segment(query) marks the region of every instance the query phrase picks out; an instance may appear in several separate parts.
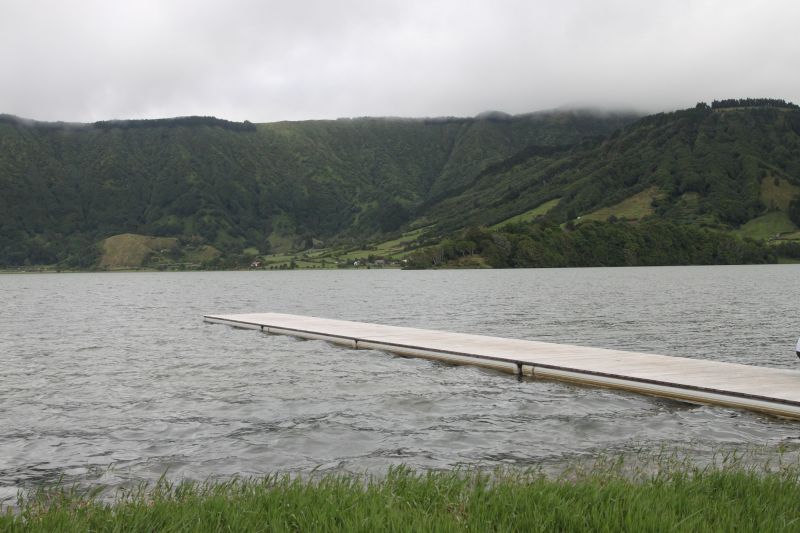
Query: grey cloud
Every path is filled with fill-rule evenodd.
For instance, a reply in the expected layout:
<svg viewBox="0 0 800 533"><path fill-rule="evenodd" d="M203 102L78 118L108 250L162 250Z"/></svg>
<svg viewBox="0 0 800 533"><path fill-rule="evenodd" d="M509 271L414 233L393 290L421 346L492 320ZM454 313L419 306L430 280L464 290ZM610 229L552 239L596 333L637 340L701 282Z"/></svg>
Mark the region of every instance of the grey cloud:
<svg viewBox="0 0 800 533"><path fill-rule="evenodd" d="M374 115L416 116L473 115L490 108L516 113L570 105L635 108L650 111L679 108L715 98L768 96L800 101L800 48L794 26L800 18L800 4L795 2L675 1L566 0L559 2L503 0L487 1L306 1L284 2L233 0L224 2L173 0L106 1L8 0L0 3L0 111L43 120L83 121L202 114L238 120L264 121Z"/></svg>

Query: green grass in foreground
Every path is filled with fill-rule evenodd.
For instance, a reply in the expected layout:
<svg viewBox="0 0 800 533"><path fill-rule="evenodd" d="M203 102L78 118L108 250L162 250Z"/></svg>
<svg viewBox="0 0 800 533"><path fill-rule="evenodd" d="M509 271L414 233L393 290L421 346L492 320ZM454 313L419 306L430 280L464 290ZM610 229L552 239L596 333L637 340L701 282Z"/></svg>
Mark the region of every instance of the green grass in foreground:
<svg viewBox="0 0 800 533"><path fill-rule="evenodd" d="M105 503L91 494L63 488L43 490L22 499L17 513L0 513L0 531L444 531L800 531L800 469L794 466L767 473L743 467L657 469L648 474L631 475L616 467L569 473L553 479L533 472L484 474L476 471L419 472L397 467L381 478L332 474L313 481L281 476L207 484L165 482L118 495L114 502Z"/></svg>

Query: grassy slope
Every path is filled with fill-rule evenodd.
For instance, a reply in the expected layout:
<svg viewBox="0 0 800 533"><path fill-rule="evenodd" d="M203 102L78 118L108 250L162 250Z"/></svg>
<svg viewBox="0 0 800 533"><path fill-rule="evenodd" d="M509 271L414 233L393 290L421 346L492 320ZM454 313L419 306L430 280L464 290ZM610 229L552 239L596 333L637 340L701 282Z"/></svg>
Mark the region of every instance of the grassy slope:
<svg viewBox="0 0 800 533"><path fill-rule="evenodd" d="M557 205L561 198L557 198L546 202L526 212L511 217L491 226L491 229L497 229L508 224L521 223L533 221L545 215L549 212Z"/></svg>
<svg viewBox="0 0 800 533"><path fill-rule="evenodd" d="M157 268L161 266L171 268L175 268L181 265L185 267L198 267L219 257L220 252L212 246L206 245L191 245L181 246L178 239L170 237L155 237L132 234L121 234L104 239L99 246L101 252L98 267L106 270L137 269L145 267Z"/></svg>
<svg viewBox="0 0 800 533"><path fill-rule="evenodd" d="M751 220L739 228L736 233L743 237L747 237L755 239L766 239L779 238L783 234L789 234L797 230L797 226L790 220L785 212L779 211L773 211Z"/></svg>
<svg viewBox="0 0 800 533"><path fill-rule="evenodd" d="M99 266L105 269L121 269L141 267L150 255L166 250L174 249L177 245L177 238L160 238L129 234L122 234L104 240L101 245L102 254Z"/></svg>
<svg viewBox="0 0 800 533"><path fill-rule="evenodd" d="M333 268L340 264L351 263L355 260L367 260L370 256L390 260L400 260L419 247L419 241L430 228L419 228L401 234L399 237L376 243L367 248L355 247L333 247L313 249L300 252L278 253L263 256L263 263L265 268L288 268L293 258L297 268Z"/></svg>
<svg viewBox="0 0 800 533"><path fill-rule="evenodd" d="M606 221L609 217L614 216L622 220L637 221L654 214L653 202L663 197L664 193L657 187L650 187L612 206L599 209L581 217L581 221L597 220L598 221Z"/></svg>
<svg viewBox="0 0 800 533"><path fill-rule="evenodd" d="M760 197L763 204L770 211L763 215L755 218L742 225L736 232L739 236L757 239L768 240L772 239L791 240L796 238L797 227L789 218L786 212L790 203L800 192L800 187L784 179L768 176L761 180Z"/></svg>

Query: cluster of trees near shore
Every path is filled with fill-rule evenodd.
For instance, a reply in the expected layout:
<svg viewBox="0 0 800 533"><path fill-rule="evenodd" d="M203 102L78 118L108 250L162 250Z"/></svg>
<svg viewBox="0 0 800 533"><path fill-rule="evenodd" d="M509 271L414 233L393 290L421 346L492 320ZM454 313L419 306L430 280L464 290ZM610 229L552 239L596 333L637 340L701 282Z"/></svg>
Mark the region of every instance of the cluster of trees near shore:
<svg viewBox="0 0 800 533"><path fill-rule="evenodd" d="M728 264L757 264L777 262L777 249L764 243L691 225L654 219L637 224L611 221L607 222L588 222L563 228L548 221L507 225L496 231L472 227L458 237L443 240L440 244L421 249L408 256L409 268L428 268L448 265L468 256L480 255L489 266L496 268L535 267L634 266Z"/></svg>

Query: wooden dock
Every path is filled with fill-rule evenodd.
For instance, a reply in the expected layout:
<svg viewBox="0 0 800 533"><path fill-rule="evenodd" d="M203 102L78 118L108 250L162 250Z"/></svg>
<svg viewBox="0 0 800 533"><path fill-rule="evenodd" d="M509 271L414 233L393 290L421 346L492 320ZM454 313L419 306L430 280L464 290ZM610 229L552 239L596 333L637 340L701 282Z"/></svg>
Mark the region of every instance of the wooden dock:
<svg viewBox="0 0 800 533"><path fill-rule="evenodd" d="M376 349L407 356L486 367L530 377L567 381L586 385L606 387L697 403L717 405L760 412L782 417L800 419L800 371L779 369L678 357L440 331L373 324L276 313L208 315L203 318L208 322L227 324L235 327L259 329L268 333L323 340L357 349Z"/></svg>

